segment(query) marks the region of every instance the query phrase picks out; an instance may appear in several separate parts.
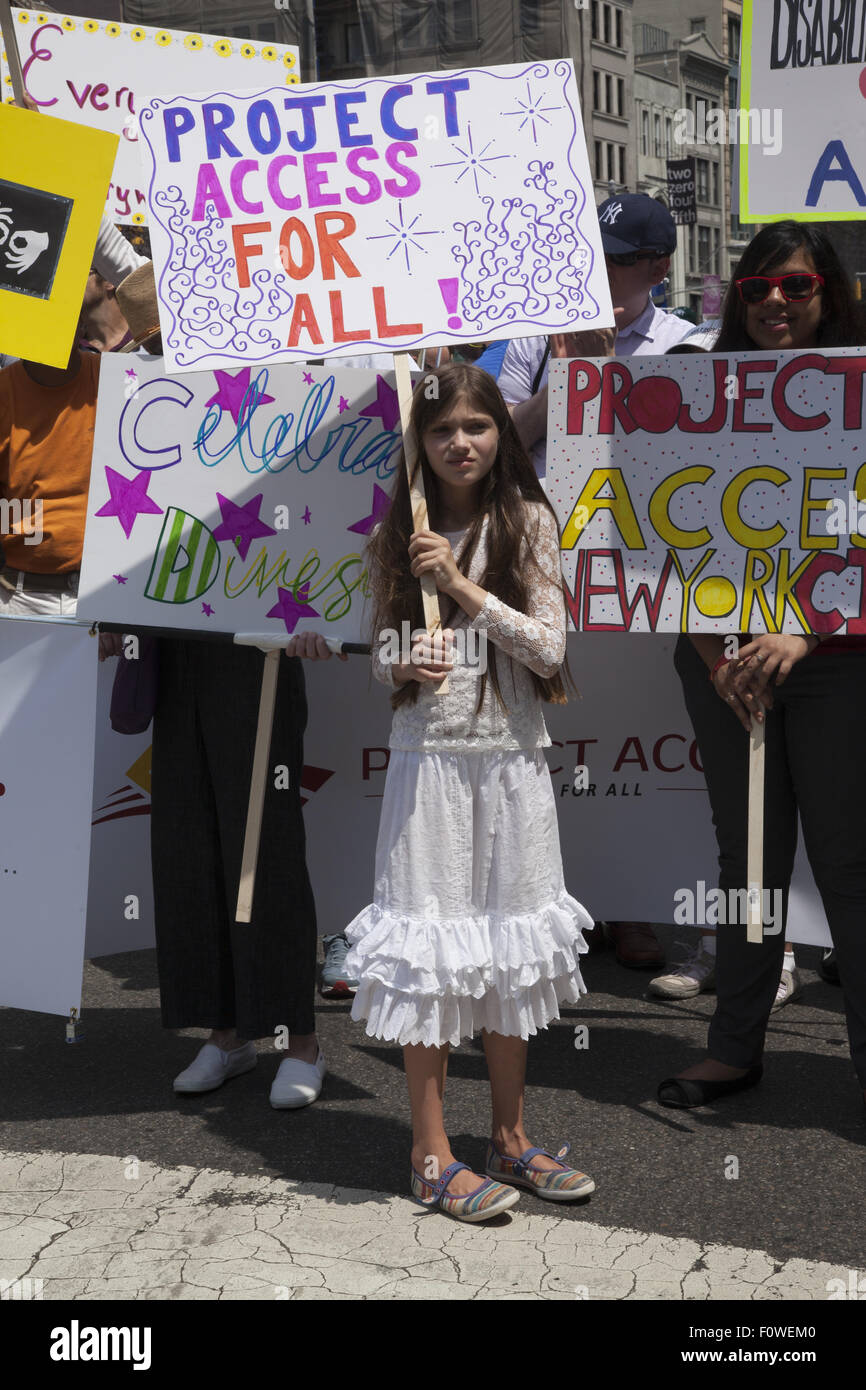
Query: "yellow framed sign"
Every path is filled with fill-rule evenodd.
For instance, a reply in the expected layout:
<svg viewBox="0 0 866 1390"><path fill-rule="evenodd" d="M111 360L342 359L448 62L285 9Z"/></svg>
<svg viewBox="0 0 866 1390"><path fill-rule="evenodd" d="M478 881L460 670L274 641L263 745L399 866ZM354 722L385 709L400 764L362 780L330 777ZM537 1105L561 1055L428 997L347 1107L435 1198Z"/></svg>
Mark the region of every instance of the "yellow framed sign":
<svg viewBox="0 0 866 1390"><path fill-rule="evenodd" d="M0 351L56 367L66 366L72 347L118 142L118 136L4 104L0 108Z"/></svg>

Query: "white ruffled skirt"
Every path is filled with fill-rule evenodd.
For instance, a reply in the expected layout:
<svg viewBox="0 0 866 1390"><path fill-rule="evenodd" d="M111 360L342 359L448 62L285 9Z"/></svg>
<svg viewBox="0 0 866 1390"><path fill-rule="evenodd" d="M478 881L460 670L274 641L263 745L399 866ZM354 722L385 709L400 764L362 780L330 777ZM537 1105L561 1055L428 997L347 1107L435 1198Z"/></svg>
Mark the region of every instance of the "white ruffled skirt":
<svg viewBox="0 0 866 1390"><path fill-rule="evenodd" d="M564 888L555 801L543 749L469 754L391 750L378 837L374 899L345 930L352 947L346 961L346 974L360 981L352 1009L352 1019L367 1021L367 1035L404 1044L453 1045L483 1029L526 1039L559 1017L559 1004L576 1002L586 991L579 968L579 956L589 950L581 931L594 925L591 916Z"/></svg>

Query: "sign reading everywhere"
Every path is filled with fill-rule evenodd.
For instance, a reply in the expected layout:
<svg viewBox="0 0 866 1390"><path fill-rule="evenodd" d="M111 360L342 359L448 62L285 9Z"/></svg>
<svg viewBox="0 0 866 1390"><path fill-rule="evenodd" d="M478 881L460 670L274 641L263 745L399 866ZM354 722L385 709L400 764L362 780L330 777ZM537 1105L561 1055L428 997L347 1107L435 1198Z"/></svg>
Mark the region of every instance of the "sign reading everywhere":
<svg viewBox="0 0 866 1390"><path fill-rule="evenodd" d="M807 352L751 353L554 361L550 363L547 488L560 520L567 602L575 628L586 631L849 633L866 635L866 505L865 354L840 349Z"/></svg>
<svg viewBox="0 0 866 1390"><path fill-rule="evenodd" d="M146 198L142 180L137 115L141 94L208 87L273 85L276 80L292 86L300 81L298 49L284 45L121 23L31 10L13 11L25 88L41 112L117 134L120 140L105 207L106 214L116 223L140 224L146 221ZM4 89L11 95L11 83L4 63Z"/></svg>
<svg viewBox="0 0 866 1390"><path fill-rule="evenodd" d="M79 317L118 137L64 121L48 119L13 105L0 105L0 302L0 352L57 367L67 366Z"/></svg>
<svg viewBox="0 0 866 1390"><path fill-rule="evenodd" d="M841 0L823 5L799 0L743 0L742 83L743 109L740 113L740 221L761 222L782 218L810 221L847 220L866 216L866 0ZM765 138L768 117L780 131L771 142Z"/></svg>
<svg viewBox="0 0 866 1390"><path fill-rule="evenodd" d="M413 348L445 342L499 339L614 323L573 69L563 61L304 85L287 95L280 89L155 97L142 108L140 120L149 202L149 217L167 370L176 371Z"/></svg>
<svg viewBox="0 0 866 1390"><path fill-rule="evenodd" d="M277 637L311 629L352 641L361 639L367 584L363 553L367 537L385 513L402 443L397 395L392 377L358 369L315 367L245 368L172 377L163 375L162 361L107 354L102 358L85 542L77 614L89 620L202 631L272 633Z"/></svg>

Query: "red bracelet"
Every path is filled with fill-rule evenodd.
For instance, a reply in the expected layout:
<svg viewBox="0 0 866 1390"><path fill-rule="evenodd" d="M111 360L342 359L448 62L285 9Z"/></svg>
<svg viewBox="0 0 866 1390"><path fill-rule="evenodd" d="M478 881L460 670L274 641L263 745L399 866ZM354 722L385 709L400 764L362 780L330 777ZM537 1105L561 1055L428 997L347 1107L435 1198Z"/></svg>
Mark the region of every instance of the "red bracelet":
<svg viewBox="0 0 866 1390"><path fill-rule="evenodd" d="M712 684L716 673L722 665L730 664L730 659L726 655L722 654L717 660L709 672L709 679Z"/></svg>

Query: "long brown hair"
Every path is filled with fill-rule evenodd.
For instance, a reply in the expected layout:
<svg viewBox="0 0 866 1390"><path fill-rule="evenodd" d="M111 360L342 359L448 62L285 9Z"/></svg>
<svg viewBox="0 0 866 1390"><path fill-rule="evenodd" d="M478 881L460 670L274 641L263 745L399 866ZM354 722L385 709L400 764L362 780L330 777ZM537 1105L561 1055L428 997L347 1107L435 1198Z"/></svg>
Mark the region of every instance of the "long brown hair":
<svg viewBox="0 0 866 1390"><path fill-rule="evenodd" d="M483 520L487 516L487 559L480 585L510 607L525 613L528 599L527 586L521 570L521 544L526 541L530 563L538 566L527 531L526 503L539 503L556 517L511 420L511 416L493 377L475 366L461 363L428 372L415 388L410 421L418 447L415 475L420 467L428 508L430 530L440 530L441 504L437 480L424 453L423 436L436 421L461 399L493 418L500 437L496 461L484 479L477 514L471 524L457 566L466 576L481 534ZM404 456L401 452L389 511L367 545L374 603L373 636L386 629L401 631L401 622L408 621L412 630L425 627L420 582L411 574L408 547L413 528L409 484ZM547 678L529 672L540 699L554 703L565 703L567 698L561 672ZM488 672L481 677L477 709L481 710L488 674L498 701L505 708L498 677L495 644L488 643ZM411 680L392 694L392 707L418 700L419 684ZM452 599L442 627L448 627L459 609Z"/></svg>

